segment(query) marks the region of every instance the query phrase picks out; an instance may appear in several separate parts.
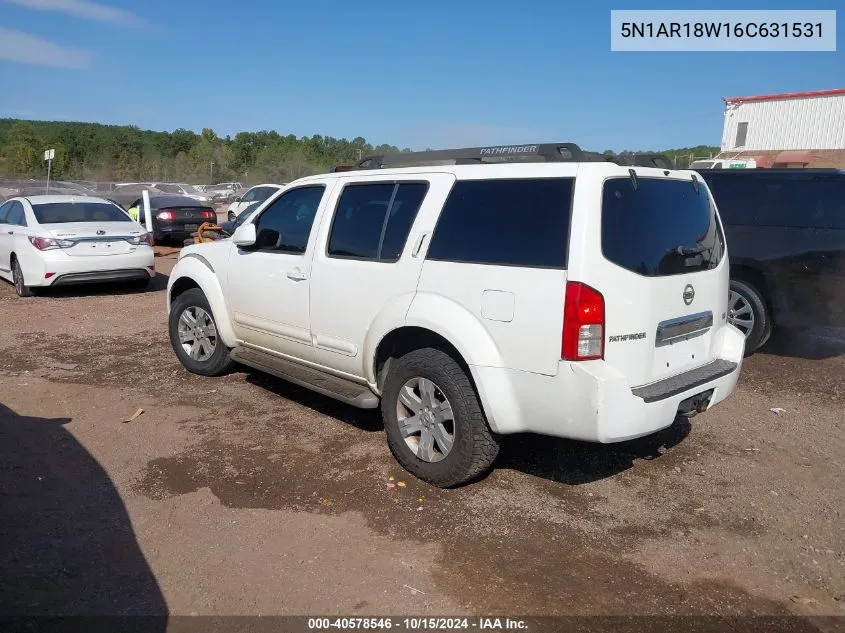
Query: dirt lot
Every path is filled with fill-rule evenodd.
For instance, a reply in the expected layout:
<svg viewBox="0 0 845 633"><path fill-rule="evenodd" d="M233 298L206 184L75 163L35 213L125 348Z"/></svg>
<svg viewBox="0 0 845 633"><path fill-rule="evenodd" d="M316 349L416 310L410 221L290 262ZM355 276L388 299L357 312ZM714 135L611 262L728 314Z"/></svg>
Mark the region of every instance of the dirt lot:
<svg viewBox="0 0 845 633"><path fill-rule="evenodd" d="M739 391L720 407L652 437L620 445L598 446L534 436L508 437L493 473L475 485L444 492L406 476L390 457L377 415L352 409L249 370L210 380L185 373L167 344L163 274L145 292L92 288L21 300L6 283L0 289L0 559L0 613L343 614L602 614L845 615L845 336L837 332L779 336L769 348L747 360ZM160 249L159 271L167 274L175 260L174 249ZM139 406L145 413L130 423L120 422ZM386 485L390 476L404 483L391 491Z"/></svg>

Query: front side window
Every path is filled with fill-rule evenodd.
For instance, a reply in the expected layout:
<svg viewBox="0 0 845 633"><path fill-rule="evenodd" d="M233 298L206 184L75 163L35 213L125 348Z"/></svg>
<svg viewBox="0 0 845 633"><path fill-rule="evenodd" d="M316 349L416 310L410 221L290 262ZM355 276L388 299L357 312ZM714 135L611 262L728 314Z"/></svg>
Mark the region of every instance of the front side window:
<svg viewBox="0 0 845 633"><path fill-rule="evenodd" d="M17 201L13 201L12 206L7 217L6 223L10 225L21 226L27 226L23 205Z"/></svg>
<svg viewBox="0 0 845 633"><path fill-rule="evenodd" d="M69 202L67 203L57 203L33 204L33 210L35 217L39 224L53 224L77 222L132 222L131 218L121 209L117 205L99 202Z"/></svg>
<svg viewBox="0 0 845 633"><path fill-rule="evenodd" d="M691 181L656 178L639 178L635 183L629 176L606 179L603 188L601 230L603 255L609 261L621 267L644 276L655 277L691 273L715 268L722 259L724 242L713 205L705 187L699 186L697 192Z"/></svg>
<svg viewBox="0 0 845 633"><path fill-rule="evenodd" d="M8 215L12 207L13 201L10 201L0 205L0 224L6 224Z"/></svg>
<svg viewBox="0 0 845 633"><path fill-rule="evenodd" d="M427 259L493 265L566 269L569 226L574 178L535 178L528 179L474 180L457 182L452 189L441 213L428 250Z"/></svg>
<svg viewBox="0 0 845 633"><path fill-rule="evenodd" d="M254 191L252 199L254 201L264 201L268 199L271 195L277 191L277 189L270 187L260 187L253 190Z"/></svg>
<svg viewBox="0 0 845 633"><path fill-rule="evenodd" d="M428 189L428 183L415 182L395 183L385 183L348 184L344 188L338 203L330 233L327 252L329 256L392 262L398 260L404 247L416 216Z"/></svg>
<svg viewBox="0 0 845 633"><path fill-rule="evenodd" d="M256 250L286 253L301 254L305 252L313 223L324 193L324 185L302 187L288 191L267 207L256 220Z"/></svg>

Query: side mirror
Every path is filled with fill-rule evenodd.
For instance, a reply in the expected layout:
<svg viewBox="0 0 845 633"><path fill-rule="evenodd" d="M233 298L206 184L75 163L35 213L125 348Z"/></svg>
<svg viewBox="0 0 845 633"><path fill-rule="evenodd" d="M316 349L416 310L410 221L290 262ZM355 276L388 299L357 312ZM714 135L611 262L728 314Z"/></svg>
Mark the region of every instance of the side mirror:
<svg viewBox="0 0 845 633"><path fill-rule="evenodd" d="M256 242L256 229L255 224L251 222L239 225L233 234L232 239L233 243L239 247L248 247L253 246Z"/></svg>
<svg viewBox="0 0 845 633"><path fill-rule="evenodd" d="M241 196L237 196L235 199L236 202L240 202L242 199L242 197Z"/></svg>

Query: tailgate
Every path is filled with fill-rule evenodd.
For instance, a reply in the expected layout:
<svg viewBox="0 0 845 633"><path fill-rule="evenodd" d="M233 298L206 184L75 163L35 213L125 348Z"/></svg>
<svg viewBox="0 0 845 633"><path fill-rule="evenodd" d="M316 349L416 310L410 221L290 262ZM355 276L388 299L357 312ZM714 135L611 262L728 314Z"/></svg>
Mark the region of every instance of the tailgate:
<svg viewBox="0 0 845 633"><path fill-rule="evenodd" d="M576 279L602 292L605 304L604 360L622 373L632 387L644 385L700 367L716 360L714 338L719 329L726 326L729 274L725 243L715 206L705 184L688 172L667 172L659 169L637 168L632 176L627 169L620 169L609 177L578 178L578 187L592 188L592 209L577 209L583 218L572 220L586 233L585 240L596 247L581 249Z"/></svg>

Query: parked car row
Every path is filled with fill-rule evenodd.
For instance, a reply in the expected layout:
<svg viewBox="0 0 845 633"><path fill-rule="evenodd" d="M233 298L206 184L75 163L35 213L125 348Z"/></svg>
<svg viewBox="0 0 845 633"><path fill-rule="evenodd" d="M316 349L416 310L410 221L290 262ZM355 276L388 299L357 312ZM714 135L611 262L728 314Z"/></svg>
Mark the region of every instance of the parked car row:
<svg viewBox="0 0 845 633"><path fill-rule="evenodd" d="M381 409L390 448L400 465L427 482L446 487L467 482L492 466L502 435L527 432L598 442L617 442L653 433L670 425L677 415L695 416L729 397L736 384L744 356L762 346L775 326L845 325L845 172L834 170L681 170L594 158L573 144L546 144L401 154L413 167L391 167L391 156L370 157L355 166L281 185L257 185L231 202L223 228L232 238L184 247L167 283L168 333L175 353L187 371L209 376L221 375L236 363L264 371L357 407ZM209 202L157 191L149 195L152 235L109 201L78 198L13 198L0 207L0 248L0 275L14 282L21 295L40 285L134 276L154 239L184 238L216 215ZM142 196L130 201L128 210L142 221Z"/></svg>

